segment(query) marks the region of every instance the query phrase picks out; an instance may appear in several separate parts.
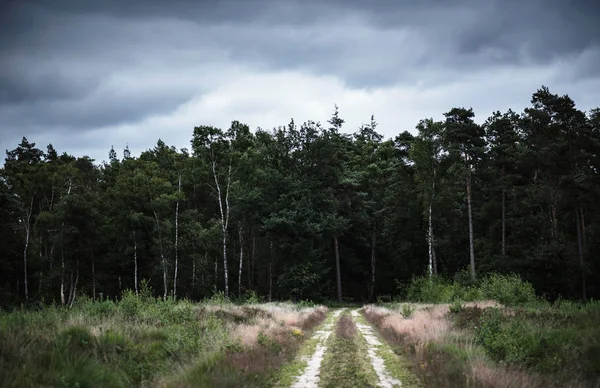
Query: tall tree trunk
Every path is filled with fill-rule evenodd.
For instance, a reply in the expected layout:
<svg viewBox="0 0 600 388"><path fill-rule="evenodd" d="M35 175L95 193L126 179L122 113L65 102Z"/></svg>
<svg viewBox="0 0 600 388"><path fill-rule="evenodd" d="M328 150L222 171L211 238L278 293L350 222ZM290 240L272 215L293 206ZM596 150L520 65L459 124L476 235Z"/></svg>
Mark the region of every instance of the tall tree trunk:
<svg viewBox="0 0 600 388"><path fill-rule="evenodd" d="M79 276L79 257L77 256L76 262L76 266L75 270L76 276L74 281L73 278L73 270L71 270L70 285L70 290L69 294L68 301L69 308L71 308L76 298L76 290L78 282Z"/></svg>
<svg viewBox="0 0 600 388"><path fill-rule="evenodd" d="M238 284L238 297L241 297L242 272L243 266L243 224L239 223L238 227L240 251L239 258Z"/></svg>
<svg viewBox="0 0 600 388"><path fill-rule="evenodd" d="M248 254L247 263L247 273L248 289L251 290L253 289L252 278L252 270L254 258L255 250L255 241L254 228L251 228L251 234L252 238L251 251L249 256Z"/></svg>
<svg viewBox="0 0 600 388"><path fill-rule="evenodd" d="M585 302L587 300L585 268L583 250L583 239L582 235L583 227L583 221L580 215L580 210L575 208L576 215L577 231L578 255L581 273L582 283L582 298Z"/></svg>
<svg viewBox="0 0 600 388"><path fill-rule="evenodd" d="M434 236L432 213L434 199L435 197L435 182L436 171L434 167L433 171L432 188L429 204L428 215L428 231L429 265L429 275L437 274L437 262L435 253Z"/></svg>
<svg viewBox="0 0 600 388"><path fill-rule="evenodd" d="M558 229L557 208L557 196L555 192L554 191L552 195L553 199L553 203L551 206L551 217L552 233L552 237L555 239L559 238L558 237Z"/></svg>
<svg viewBox="0 0 600 388"><path fill-rule="evenodd" d="M336 270L337 292L337 296L338 302L342 303L342 293L341 274L340 265L339 248L339 244L338 237L334 235L334 240L335 260Z"/></svg>
<svg viewBox="0 0 600 388"><path fill-rule="evenodd" d="M227 239L226 232L223 232L222 244L223 246L223 257L224 279L224 284L225 296L228 297L229 295L228 271L227 260Z"/></svg>
<svg viewBox="0 0 600 388"><path fill-rule="evenodd" d="M134 282L135 292L137 296L139 291L138 286L138 270L137 249L137 245L136 232L134 228L133 232L134 252Z"/></svg>
<svg viewBox="0 0 600 388"><path fill-rule="evenodd" d="M60 229L61 237L61 291L60 289L61 295L61 304L64 306L67 301L65 294L65 269L64 246L64 221L61 225L61 231ZM70 177L69 181L69 185L67 193L67 198L70 194L72 189L72 180Z"/></svg>
<svg viewBox="0 0 600 388"><path fill-rule="evenodd" d="M65 268L64 247L64 240L63 242L64 237L61 237L61 245L62 243L61 252L61 282L60 289L61 305L64 306L66 302L65 291ZM62 232L61 230L61 234L62 236Z"/></svg>
<svg viewBox="0 0 600 388"><path fill-rule="evenodd" d="M212 164L212 168L218 199L219 208L221 217L222 238L223 250L224 280L225 296L229 297L228 267L227 256L227 233L230 209L229 200L229 192L231 177L232 162L230 158L227 179L227 183L225 191L225 199L223 202L221 186L220 186L216 170L216 163L213 158Z"/></svg>
<svg viewBox="0 0 600 388"><path fill-rule="evenodd" d="M472 198L471 175L471 171L468 165L467 178L467 194L468 210L469 232L470 256L470 267L471 277L474 282L476 279L475 259L474 246L473 227L472 214Z"/></svg>
<svg viewBox="0 0 600 388"><path fill-rule="evenodd" d="M24 288L25 300L27 301L29 297L28 287L27 258L27 252L29 244L31 224L30 222L33 209L34 196L32 196L29 208L26 215L25 228L26 229L25 244L23 254L24 276Z"/></svg>
<svg viewBox="0 0 600 388"><path fill-rule="evenodd" d="M375 290L376 280L376 228L374 225L372 230L371 257L371 280L369 290L369 300L374 301Z"/></svg>
<svg viewBox="0 0 600 388"><path fill-rule="evenodd" d="M49 297L48 290L51 288L52 284L51 277L53 273L53 258L54 244L52 244L50 248L50 252L48 254L48 242L46 239L45 244L45 256L49 263L49 272L48 270L49 277L48 281L45 284L45 295L48 299Z"/></svg>
<svg viewBox="0 0 600 388"><path fill-rule="evenodd" d="M428 269L430 278L433 274L433 241L432 218L432 205L430 201L428 212L428 246L429 260Z"/></svg>
<svg viewBox="0 0 600 388"><path fill-rule="evenodd" d="M92 276L92 293L93 299L95 302L96 298L96 280L95 263L95 259L94 255L93 250L90 245L90 250L92 258L91 262Z"/></svg>
<svg viewBox="0 0 600 388"><path fill-rule="evenodd" d="M44 254L43 251L44 245L42 236L40 236L39 241L40 246L39 255L40 263L42 263L44 258ZM39 275L38 294L41 298L41 294L43 283L43 270L41 270ZM47 253L47 248L46 250L46 255Z"/></svg>
<svg viewBox="0 0 600 388"><path fill-rule="evenodd" d="M256 288L256 270L255 272L256 266L256 253L255 255L256 249L256 236L254 233L253 237L252 254L251 260L252 266L251 273L251 277L252 289Z"/></svg>
<svg viewBox="0 0 600 388"><path fill-rule="evenodd" d="M166 259L164 255L159 218L157 212L153 210L157 231L159 246L159 250L163 275L163 299L166 300L168 293L167 272Z"/></svg>
<svg viewBox="0 0 600 388"><path fill-rule="evenodd" d="M173 296L176 300L177 294L177 288L178 266L178 238L179 232L178 226L179 214L179 199L178 197L176 204L175 227L175 263L173 283ZM178 178L178 193L181 193L181 173Z"/></svg>
<svg viewBox="0 0 600 388"><path fill-rule="evenodd" d="M506 189L502 188L502 249L502 256L506 256L506 224L505 217L506 213L505 202L505 196L506 198L505 190Z"/></svg>
<svg viewBox="0 0 600 388"><path fill-rule="evenodd" d="M218 289L218 261L216 257L215 256L214 269L214 292L216 293Z"/></svg>
<svg viewBox="0 0 600 388"><path fill-rule="evenodd" d="M194 257L192 260L192 293L195 293L196 283L196 260Z"/></svg>
<svg viewBox="0 0 600 388"><path fill-rule="evenodd" d="M73 298L74 282L73 274L73 270L71 268L70 273L70 282L68 295L67 300L67 304L70 306L72 298Z"/></svg>
<svg viewBox="0 0 600 388"><path fill-rule="evenodd" d="M273 244L272 240L270 240L269 259L269 293L268 291L269 297L269 302L273 301L272 300L272 277L273 279L272 273L273 253Z"/></svg>
<svg viewBox="0 0 600 388"><path fill-rule="evenodd" d="M432 247L433 265L433 272L436 276L438 273L438 266L436 253L435 244L435 239L432 233Z"/></svg>
<svg viewBox="0 0 600 388"><path fill-rule="evenodd" d="M79 258L77 258L76 263L76 276L74 284L72 288L72 295L69 307L72 307L76 298L76 290L79 278Z"/></svg>

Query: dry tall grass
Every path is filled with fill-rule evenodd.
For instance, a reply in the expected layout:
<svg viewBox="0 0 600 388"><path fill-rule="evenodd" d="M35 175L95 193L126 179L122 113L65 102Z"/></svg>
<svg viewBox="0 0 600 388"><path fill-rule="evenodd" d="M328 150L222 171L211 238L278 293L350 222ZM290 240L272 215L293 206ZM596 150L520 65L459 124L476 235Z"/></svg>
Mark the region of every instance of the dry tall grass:
<svg viewBox="0 0 600 388"><path fill-rule="evenodd" d="M585 384L575 381L557 383L531 372L497 364L488 359L482 351L474 343L468 334L453 327L448 318L449 304L411 304L415 310L411 316L406 318L396 311L372 305L364 306L365 317L379 329L389 341L402 346L413 353L415 368L422 377L437 386L453 387L459 384L463 386L493 388L537 388L548 387L583 388ZM462 367L457 360L439 350L444 346L454 346L467 356ZM464 303L464 307L502 307L497 302L491 301ZM433 349L429 344L437 345Z"/></svg>
<svg viewBox="0 0 600 388"><path fill-rule="evenodd" d="M237 318L238 322L231 330L232 336L240 341L240 343L246 346L253 346L257 344L259 334L262 333L271 338L275 339L284 335L292 331L300 334L303 330L309 330L322 321L325 317L327 308L323 306L312 308L297 309L294 305L282 303L267 304L243 306L209 306L208 308L214 312L219 311Z"/></svg>

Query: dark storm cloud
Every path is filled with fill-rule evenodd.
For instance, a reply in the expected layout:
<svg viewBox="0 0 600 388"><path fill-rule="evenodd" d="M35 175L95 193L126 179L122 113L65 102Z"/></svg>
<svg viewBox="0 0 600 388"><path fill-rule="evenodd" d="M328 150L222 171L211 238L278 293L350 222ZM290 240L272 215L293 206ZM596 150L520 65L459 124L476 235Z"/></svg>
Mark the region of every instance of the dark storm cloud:
<svg viewBox="0 0 600 388"><path fill-rule="evenodd" d="M473 72L492 71L500 67L547 64L571 56L580 56L564 74L574 81L599 77L600 23L600 1L527 0L395 1L334 0L330 1L193 0L15 1L0 2L0 130L40 130L54 127L82 131L141 121L148 116L171 112L218 83L224 67L237 65L263 71L294 70L338 77L352 88L371 88L395 84L428 86L468 78Z"/></svg>

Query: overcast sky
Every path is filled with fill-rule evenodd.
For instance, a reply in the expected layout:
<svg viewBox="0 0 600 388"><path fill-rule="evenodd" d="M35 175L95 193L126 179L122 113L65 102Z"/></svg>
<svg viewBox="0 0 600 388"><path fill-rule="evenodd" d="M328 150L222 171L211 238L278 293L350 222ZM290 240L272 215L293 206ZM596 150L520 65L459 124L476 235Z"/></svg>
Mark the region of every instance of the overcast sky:
<svg viewBox="0 0 600 388"><path fill-rule="evenodd" d="M194 125L214 125L226 129L233 119L267 129L287 124L292 117L298 123L311 119L325 123L338 103L346 132L353 132L374 113L381 133L390 138L405 130L413 131L420 118L439 118L454 106L473 107L480 122L496 110L521 110L530 104L531 94L544 84L554 93L569 94L583 111L600 106L600 1L520 0L404 0L264 1L170 0L34 1L0 0L0 150L14 149L24 135L44 151L48 143L75 156L88 155L99 162L106 159L112 144L120 157L126 143L135 154L154 146L160 137L169 145L188 148Z"/></svg>

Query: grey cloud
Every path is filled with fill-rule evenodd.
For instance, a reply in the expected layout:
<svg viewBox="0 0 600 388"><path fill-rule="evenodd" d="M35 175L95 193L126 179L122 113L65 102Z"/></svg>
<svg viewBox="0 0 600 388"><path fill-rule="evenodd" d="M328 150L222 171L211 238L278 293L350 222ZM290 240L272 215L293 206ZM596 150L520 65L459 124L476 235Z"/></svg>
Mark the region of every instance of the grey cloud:
<svg viewBox="0 0 600 388"><path fill-rule="evenodd" d="M89 96L88 98L71 101L71 100L40 101L28 104L22 104L0 107L0 116L4 121L20 127L36 127L40 128L58 126L79 131L112 125L126 124L139 121L150 115L159 115L169 113L190 99L194 93L188 90L168 92L151 91L147 93L121 93L111 90ZM30 114L35 111L35 115Z"/></svg>
<svg viewBox="0 0 600 388"><path fill-rule="evenodd" d="M217 84L224 64L235 64L264 71L294 70L338 77L353 88L369 88L397 84L429 86L466 79L474 72L491 72L504 66L541 65L574 57L573 66L564 73L572 82L600 77L600 68L597 64L600 53L600 3L594 0L567 1L559 0L457 0L396 1L390 0L308 0L280 1L258 0L171 0L122 1L36 0L20 2L10 0L0 4L0 132L7 128L23 130L60 127L67 131L84 131L120 124L138 122L151 115L171 112L193 97ZM159 76L168 78L164 83L152 83Z"/></svg>

